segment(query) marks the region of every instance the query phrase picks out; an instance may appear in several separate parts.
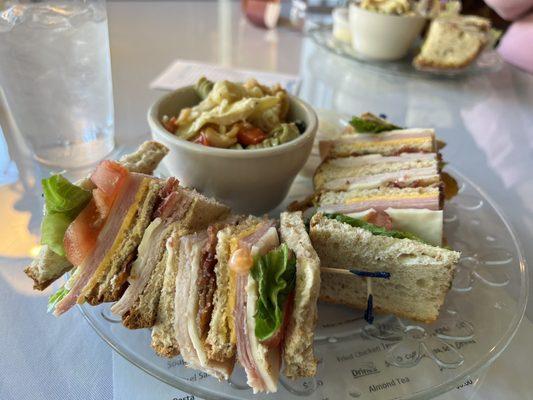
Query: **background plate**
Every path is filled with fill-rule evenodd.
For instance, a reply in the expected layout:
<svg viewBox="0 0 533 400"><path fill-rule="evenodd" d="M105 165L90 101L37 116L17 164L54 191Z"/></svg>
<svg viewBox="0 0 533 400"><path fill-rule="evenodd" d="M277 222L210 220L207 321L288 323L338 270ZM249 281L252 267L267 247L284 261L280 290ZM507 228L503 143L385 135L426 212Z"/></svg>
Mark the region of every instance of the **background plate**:
<svg viewBox="0 0 533 400"><path fill-rule="evenodd" d="M408 55L400 60L390 61L378 61L368 59L355 51L350 44L340 41L332 36L332 25L323 25L311 28L307 33L316 44L334 53L364 66L388 73L412 76L443 77L457 77L473 75L498 71L503 66L503 61L494 49L487 49L469 66L465 68L452 70L444 70L430 69L418 70L413 67L411 63L418 50L413 48Z"/></svg>
<svg viewBox="0 0 533 400"><path fill-rule="evenodd" d="M320 361L317 378L294 381L282 380L277 394L252 396L258 399L337 399L341 398L374 399L426 399L445 392L476 376L478 372L496 359L513 337L524 313L528 292L525 263L514 233L499 210L483 191L456 170L447 169L458 180L460 191L454 199L445 204L445 232L450 246L462 252L454 282L438 320L432 324L420 324L390 316L378 316L373 325L368 325L362 318L362 312L339 306L319 304L319 318L315 339L315 352ZM166 359L157 357L150 347L150 331L145 329L132 331L125 328L109 311L109 305L96 306L80 305L81 312L100 336L123 357L153 376L177 388L206 399L249 399L253 393L246 385L243 369L237 366L229 383L219 382L203 373L185 367L181 357ZM298 176L287 199L274 213L285 208L288 203L306 196L313 189L309 177ZM329 129L336 127L330 113L328 123ZM337 130L342 127L342 120L337 118Z"/></svg>

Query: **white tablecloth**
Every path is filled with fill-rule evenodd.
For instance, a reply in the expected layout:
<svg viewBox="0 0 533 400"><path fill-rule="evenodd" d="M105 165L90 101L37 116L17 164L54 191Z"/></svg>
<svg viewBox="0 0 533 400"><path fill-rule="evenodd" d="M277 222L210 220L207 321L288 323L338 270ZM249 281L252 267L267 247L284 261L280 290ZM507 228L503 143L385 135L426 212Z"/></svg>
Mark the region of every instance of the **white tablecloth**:
<svg viewBox="0 0 533 400"><path fill-rule="evenodd" d="M98 336L84 319L76 308L58 319L46 312L47 301L50 291L41 294L32 290L32 283L22 272L23 266L29 263L28 259L9 259L2 257L0 263L0 400L50 400L54 399L71 400L104 400L112 398L113 381L112 376L112 351Z"/></svg>

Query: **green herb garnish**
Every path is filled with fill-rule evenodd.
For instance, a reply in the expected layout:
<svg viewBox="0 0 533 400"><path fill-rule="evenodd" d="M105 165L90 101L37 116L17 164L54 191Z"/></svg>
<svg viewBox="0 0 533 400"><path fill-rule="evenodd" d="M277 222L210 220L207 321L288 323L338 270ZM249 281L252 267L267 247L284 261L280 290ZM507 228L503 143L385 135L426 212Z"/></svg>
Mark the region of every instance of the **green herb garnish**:
<svg viewBox="0 0 533 400"><path fill-rule="evenodd" d="M370 113L365 113L358 117L353 117L350 122L351 126L355 129L357 133L377 133L403 128L390 123L386 120L378 117Z"/></svg>

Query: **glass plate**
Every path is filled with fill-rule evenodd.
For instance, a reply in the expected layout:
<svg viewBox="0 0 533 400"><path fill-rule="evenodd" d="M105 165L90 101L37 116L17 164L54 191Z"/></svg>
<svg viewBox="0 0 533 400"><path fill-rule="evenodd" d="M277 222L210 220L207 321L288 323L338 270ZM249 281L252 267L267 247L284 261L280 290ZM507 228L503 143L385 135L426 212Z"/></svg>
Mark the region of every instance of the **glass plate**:
<svg viewBox="0 0 533 400"><path fill-rule="evenodd" d="M498 71L503 66L503 61L494 49L488 49L482 52L478 58L469 66L464 68L451 70L441 70L428 68L423 70L419 70L413 67L411 62L417 52L416 48L411 50L407 56L399 60L393 61L381 61L371 60L356 52L350 44L340 41L333 37L331 25L322 25L309 29L308 34L315 43L333 53L354 61L361 65L384 72L403 75L416 76L441 77L457 77Z"/></svg>
<svg viewBox="0 0 533 400"><path fill-rule="evenodd" d="M315 352L320 362L316 378L293 381L282 378L276 394L252 396L259 399L347 399L426 399L448 391L466 382L475 382L478 374L498 357L513 337L524 314L527 298L526 264L514 233L497 207L480 188L454 169L447 168L459 183L459 194L445 205L445 233L450 246L462 252L455 279L437 321L432 324L422 324L389 316L378 316L373 325L369 325L362 319L362 312L339 306L319 304L319 318L315 335ZM220 382L204 373L187 368L180 357L169 359L159 358L150 348L150 330L127 330L109 311L109 303L95 307L80 305L81 312L100 336L117 352L138 367L164 382L204 399L250 399L253 392L247 387L243 369L237 365L229 383ZM287 199L273 214L284 208L293 200L301 199L312 191L310 177L298 176ZM344 120L330 113L320 121L332 129L341 129Z"/></svg>

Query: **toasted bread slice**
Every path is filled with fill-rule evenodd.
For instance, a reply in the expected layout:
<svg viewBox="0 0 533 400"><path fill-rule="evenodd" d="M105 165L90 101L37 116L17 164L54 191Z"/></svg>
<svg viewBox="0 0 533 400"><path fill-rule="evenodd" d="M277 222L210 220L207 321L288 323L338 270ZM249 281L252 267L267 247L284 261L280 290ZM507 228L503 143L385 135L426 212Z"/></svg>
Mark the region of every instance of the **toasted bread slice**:
<svg viewBox="0 0 533 400"><path fill-rule="evenodd" d="M419 69L434 69L445 70L465 68L473 62L483 50L490 40L490 34L491 24L489 20L478 16L463 16L457 15L437 18L432 21L426 38L422 46L421 52L414 58L413 65Z"/></svg>
<svg viewBox="0 0 533 400"><path fill-rule="evenodd" d="M451 286L456 264L460 258L460 253L408 239L399 239L386 236L376 235L367 230L328 218L319 212L310 220L310 235L313 246L319 256L323 267L345 269L354 269L372 272L389 272L391 276L389 280L372 278L372 288L375 306L377 310L428 323L436 320L447 293ZM333 273L322 274L320 299L361 308L366 308L366 289L361 278L343 276Z"/></svg>
<svg viewBox="0 0 533 400"><path fill-rule="evenodd" d="M280 230L282 241L296 254L296 279L294 300L292 312L286 332L283 346L284 374L288 377L294 379L302 377L308 377L316 375L317 363L313 350L314 329L317 319L317 304L320 286L320 261L312 245L303 221L301 212L283 212L280 217Z"/></svg>

